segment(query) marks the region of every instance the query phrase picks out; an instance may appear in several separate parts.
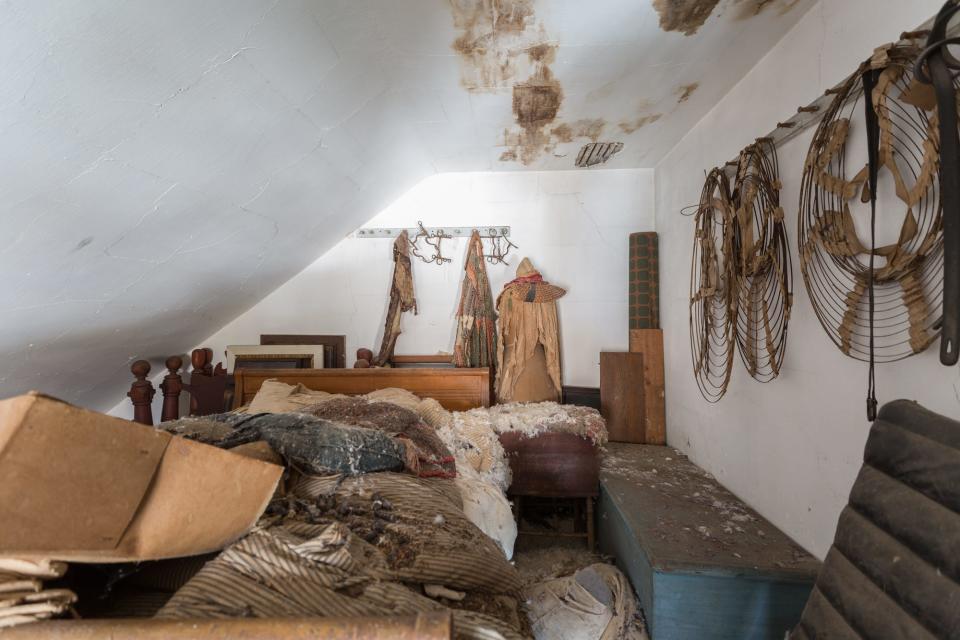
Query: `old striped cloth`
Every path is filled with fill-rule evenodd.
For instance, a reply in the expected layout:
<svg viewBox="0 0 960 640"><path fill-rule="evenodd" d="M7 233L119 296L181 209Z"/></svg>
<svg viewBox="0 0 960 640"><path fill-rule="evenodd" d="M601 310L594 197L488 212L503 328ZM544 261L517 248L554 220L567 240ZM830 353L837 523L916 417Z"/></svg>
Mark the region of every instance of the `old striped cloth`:
<svg viewBox="0 0 960 640"><path fill-rule="evenodd" d="M446 603L452 606L469 606L477 594L508 599L520 588L519 576L493 542L463 516L454 484L446 480L426 480L402 474L380 473L354 477L303 478L294 489L294 494L307 505L324 504L326 509L311 524L294 515L264 520L256 530L227 549L173 596L157 616L165 618L193 618L323 616L381 616L404 615L445 608L445 604L422 595L422 585L437 584L472 593L461 603ZM453 610L457 638L524 638L516 623L478 611Z"/></svg>

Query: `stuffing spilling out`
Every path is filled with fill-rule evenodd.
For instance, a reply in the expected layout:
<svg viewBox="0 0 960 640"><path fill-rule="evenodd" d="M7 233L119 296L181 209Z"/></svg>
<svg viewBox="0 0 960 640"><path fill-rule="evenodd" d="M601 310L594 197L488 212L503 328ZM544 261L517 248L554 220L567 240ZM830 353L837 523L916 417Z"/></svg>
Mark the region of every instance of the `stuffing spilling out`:
<svg viewBox="0 0 960 640"><path fill-rule="evenodd" d="M519 429L530 437L552 430L575 434L599 446L606 440L603 421L595 411L546 403L450 412L434 399L423 399L403 389L382 389L360 397L329 394L273 380L265 382L248 406L235 411L169 421L153 428L116 421L138 438L163 438L168 459L175 443L187 443L186 461L206 451L258 469L282 469L282 477L267 474L257 488L262 501L253 520L215 546L196 546L188 553L130 550L119 564L97 564L94 551L72 551L70 576L63 561L0 559L0 627L17 625L66 614L99 618L152 618L165 621L238 618L405 616L448 611L456 638L520 640L526 638L624 638L636 606L624 577L612 565L580 562L530 581L512 562L518 529L507 494L513 475L498 434ZM113 419L53 402L50 411L80 411L106 438L115 433ZM162 471L142 499L148 502L172 480ZM202 474L214 467L203 463L193 484L206 492L220 490L202 483Z"/></svg>

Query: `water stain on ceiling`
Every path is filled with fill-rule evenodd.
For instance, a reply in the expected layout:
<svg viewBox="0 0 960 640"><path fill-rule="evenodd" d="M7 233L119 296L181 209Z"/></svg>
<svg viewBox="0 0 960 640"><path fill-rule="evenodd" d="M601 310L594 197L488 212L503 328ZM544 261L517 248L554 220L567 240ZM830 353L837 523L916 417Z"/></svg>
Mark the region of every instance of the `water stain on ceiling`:
<svg viewBox="0 0 960 640"><path fill-rule="evenodd" d="M630 134L641 128L657 121L664 115L660 113L653 113L655 114L644 115L632 120L620 122L619 126L621 130L628 134Z"/></svg>
<svg viewBox="0 0 960 640"><path fill-rule="evenodd" d="M653 5L659 15L659 23L662 30L669 32L673 31L680 32L687 36L694 35L712 14L721 0L653 0ZM801 0L729 0L728 8L736 9L735 19L740 20L748 19L758 15L770 7L779 7L780 16L790 12Z"/></svg>
<svg viewBox="0 0 960 640"><path fill-rule="evenodd" d="M532 164L543 154L553 152L558 144L570 143L579 137L595 142L600 138L607 123L599 118L579 119L570 123L557 121L564 95L563 88L550 69L556 58L557 43L550 41L534 13L532 0L450 0L455 25L461 32L451 46L461 58L461 84L471 92L498 92L510 87L512 98L512 112L516 127L504 129L502 145L508 148L500 154L500 161ZM520 81L516 76L523 70L528 70L530 76Z"/></svg>
<svg viewBox="0 0 960 640"><path fill-rule="evenodd" d="M738 20L745 20L756 16L764 12L767 8L778 7L779 11L779 15L784 15L791 11L801 0L735 0L737 10L734 17Z"/></svg>
<svg viewBox="0 0 960 640"><path fill-rule="evenodd" d="M451 47L461 56L461 82L469 91L482 91L503 87L515 76L516 45L523 41L533 14L533 0L449 0L455 25L461 32Z"/></svg>
<svg viewBox="0 0 960 640"><path fill-rule="evenodd" d="M682 85L675 90L675 94L677 95L677 103L680 104L687 101L699 87L699 82L686 85Z"/></svg>
<svg viewBox="0 0 960 640"><path fill-rule="evenodd" d="M695 34L711 15L720 0L653 0L653 5L659 15L659 23L662 30L667 31L677 31L689 36Z"/></svg>
<svg viewBox="0 0 960 640"><path fill-rule="evenodd" d="M601 118L595 119L581 119L576 121L571 124L564 123L551 129L551 133L555 138L557 142L564 143L570 143L576 138L587 138L594 142L598 141L602 134L606 126L607 122Z"/></svg>

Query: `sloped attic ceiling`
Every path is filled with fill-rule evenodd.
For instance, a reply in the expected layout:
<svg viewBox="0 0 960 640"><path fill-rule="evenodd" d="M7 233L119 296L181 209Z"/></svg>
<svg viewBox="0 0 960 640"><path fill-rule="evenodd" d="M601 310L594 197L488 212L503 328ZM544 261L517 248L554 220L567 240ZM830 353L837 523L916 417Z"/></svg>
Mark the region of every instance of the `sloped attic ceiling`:
<svg viewBox="0 0 960 640"><path fill-rule="evenodd" d="M146 356L158 366L165 356L191 347L274 289L426 175L443 171L571 168L579 146L591 140L624 142L608 167L651 167L799 18L813 0L166 0L153 2L25 0L0 4L0 230L0 355L0 397L35 388L96 409L114 406L129 385L129 361Z"/></svg>

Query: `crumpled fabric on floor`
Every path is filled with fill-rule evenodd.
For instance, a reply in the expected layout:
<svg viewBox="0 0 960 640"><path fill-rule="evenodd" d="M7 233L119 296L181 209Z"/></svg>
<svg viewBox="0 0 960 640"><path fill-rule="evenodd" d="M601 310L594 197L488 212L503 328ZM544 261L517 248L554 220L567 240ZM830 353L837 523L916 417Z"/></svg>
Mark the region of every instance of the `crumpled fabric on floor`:
<svg viewBox="0 0 960 640"><path fill-rule="evenodd" d="M526 606L532 630L537 640L618 640L631 637L633 618L636 611L635 600L629 582L617 568L607 564L597 563L579 570L573 575L549 580L534 585L525 590Z"/></svg>
<svg viewBox="0 0 960 640"><path fill-rule="evenodd" d="M291 489L296 498L323 506L325 513L348 525L360 538L373 540L386 557L393 577L398 580L429 584L438 584L458 590L511 593L521 589L520 577L493 540L484 534L465 516L460 494L455 483L440 479L424 479L398 473L378 473L355 477L304 477Z"/></svg>
<svg viewBox="0 0 960 640"><path fill-rule="evenodd" d="M305 478L295 487L296 500L286 515L265 517L254 531L222 552L174 595L157 616L164 618L286 617L303 616L375 616L406 615L445 608L445 604L421 594L423 585L434 584L475 592L493 592L499 599L519 589L519 577L490 540L474 529L459 510L455 486L450 481L419 479L407 475L385 473L354 477ZM507 621L482 612L453 609L456 637L483 640L524 638L523 632Z"/></svg>

